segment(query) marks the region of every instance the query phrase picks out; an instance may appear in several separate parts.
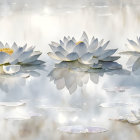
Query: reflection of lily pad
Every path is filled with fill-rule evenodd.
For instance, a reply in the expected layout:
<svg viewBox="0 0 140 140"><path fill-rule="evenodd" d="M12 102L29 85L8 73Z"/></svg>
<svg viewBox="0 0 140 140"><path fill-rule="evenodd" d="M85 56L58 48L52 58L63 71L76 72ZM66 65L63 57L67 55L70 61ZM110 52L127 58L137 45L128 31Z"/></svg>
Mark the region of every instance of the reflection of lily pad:
<svg viewBox="0 0 140 140"><path fill-rule="evenodd" d="M89 133L100 133L108 131L107 129L100 127L95 127L89 126L88 128L87 126L88 132Z"/></svg>
<svg viewBox="0 0 140 140"><path fill-rule="evenodd" d="M87 127L79 125L80 126L73 125L75 126L64 126L57 129L62 132L74 134L87 133L100 133L108 131L107 129L100 127L87 126Z"/></svg>
<svg viewBox="0 0 140 140"><path fill-rule="evenodd" d="M76 134L81 133L85 133L88 131L82 126L64 126L57 129L62 132L63 132Z"/></svg>
<svg viewBox="0 0 140 140"><path fill-rule="evenodd" d="M17 120L22 120L20 121L24 120L27 120L32 118L33 117L39 117L43 116L39 113L34 112L32 111L24 110L20 109L22 110L16 110L12 112L7 113L4 118L4 119L9 120L14 120L12 121Z"/></svg>
<svg viewBox="0 0 140 140"><path fill-rule="evenodd" d="M102 107L107 108L120 107L129 107L133 105L131 104L129 104L121 102L111 103L113 102L106 102L99 105Z"/></svg>
<svg viewBox="0 0 140 140"><path fill-rule="evenodd" d="M1 106L14 107L21 106L26 104L26 102L22 101L18 101L20 102L0 102L0 106Z"/></svg>
<svg viewBox="0 0 140 140"><path fill-rule="evenodd" d="M103 89L107 92L113 93L111 92L115 93L119 92L120 93L125 92L125 90L129 88L125 87L114 87L112 88L105 88Z"/></svg>
<svg viewBox="0 0 140 140"><path fill-rule="evenodd" d="M69 112L74 112L81 111L81 109L79 108L65 107L50 107L46 105L40 105L38 108L46 110L56 111Z"/></svg>

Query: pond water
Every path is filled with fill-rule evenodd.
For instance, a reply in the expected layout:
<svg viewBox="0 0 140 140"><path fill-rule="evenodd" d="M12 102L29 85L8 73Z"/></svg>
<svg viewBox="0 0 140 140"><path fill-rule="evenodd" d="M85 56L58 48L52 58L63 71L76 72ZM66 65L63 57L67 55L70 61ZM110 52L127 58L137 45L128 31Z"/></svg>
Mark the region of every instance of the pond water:
<svg viewBox="0 0 140 140"><path fill-rule="evenodd" d="M120 140L125 138L127 140L139 140L140 132L140 101L139 103L140 95L140 75L131 74L131 69L127 67L128 56L122 56L118 61L123 67L124 71L117 70L112 72L102 72L98 73L91 71L86 73L80 66L76 69L71 68L71 66L65 67L59 66L58 62L51 59L47 53L51 51L49 44L53 41L57 42L65 36L70 36L79 39L79 38L84 30L90 39L94 36L100 39L110 40L108 48L113 49L118 48L116 54L118 55L119 52L127 50L126 44L128 38L134 40L139 36L140 28L140 4L139 0L117 0L119 1L111 0L107 1L101 0L83 0L59 1L53 0L29 1L25 0L21 1L16 0L12 1L6 1L0 0L0 40L5 44L6 42L11 45L15 42L22 47L25 44L36 46L35 50L43 52L39 59L45 61L44 67L24 67L23 70L29 71L30 77L27 73L23 75L0 75L0 140L65 140L69 139L80 140Z"/></svg>

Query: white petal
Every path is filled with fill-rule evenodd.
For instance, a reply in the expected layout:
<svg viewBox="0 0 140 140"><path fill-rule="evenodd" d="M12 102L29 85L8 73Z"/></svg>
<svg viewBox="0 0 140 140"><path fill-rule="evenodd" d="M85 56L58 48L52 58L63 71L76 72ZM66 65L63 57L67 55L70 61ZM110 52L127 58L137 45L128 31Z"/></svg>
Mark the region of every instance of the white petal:
<svg viewBox="0 0 140 140"><path fill-rule="evenodd" d="M72 40L75 44L76 43L76 39L73 37L72 36Z"/></svg>
<svg viewBox="0 0 140 140"><path fill-rule="evenodd" d="M103 50L106 49L106 48L110 42L111 41L107 41L102 47Z"/></svg>
<svg viewBox="0 0 140 140"><path fill-rule="evenodd" d="M93 56L98 57L104 53L104 49L103 51L102 47L97 48L93 53Z"/></svg>
<svg viewBox="0 0 140 140"><path fill-rule="evenodd" d="M67 50L70 52L72 52L76 44L71 40L70 40L67 42L66 49Z"/></svg>
<svg viewBox="0 0 140 140"><path fill-rule="evenodd" d="M66 56L69 60L74 61L72 60L77 60L79 57L77 53L73 52L74 53L71 53Z"/></svg>
<svg viewBox="0 0 140 140"><path fill-rule="evenodd" d="M117 51L117 49L114 49L110 50L105 50L103 54L97 59L102 60L103 60L103 59L112 55Z"/></svg>
<svg viewBox="0 0 140 140"><path fill-rule="evenodd" d="M121 65L115 62L103 62L102 64L102 68L105 69L121 69L123 67Z"/></svg>
<svg viewBox="0 0 140 140"><path fill-rule="evenodd" d="M27 46L27 44L26 43L23 47L22 46L23 50L25 50Z"/></svg>
<svg viewBox="0 0 140 140"><path fill-rule="evenodd" d="M37 60L32 62L29 64L36 65L41 65L45 63L45 62L41 60Z"/></svg>
<svg viewBox="0 0 140 140"><path fill-rule="evenodd" d="M56 52L57 51L57 47L52 45L53 44L49 44L49 45L53 52Z"/></svg>
<svg viewBox="0 0 140 140"><path fill-rule="evenodd" d="M58 45L60 44L52 41L51 44L52 45L56 47L60 46Z"/></svg>
<svg viewBox="0 0 140 140"><path fill-rule="evenodd" d="M63 48L64 46L64 42L60 40L60 44Z"/></svg>
<svg viewBox="0 0 140 140"><path fill-rule="evenodd" d="M64 41L64 44L67 44L68 40L64 35L63 43Z"/></svg>
<svg viewBox="0 0 140 140"><path fill-rule="evenodd" d="M96 40L93 40L89 46L88 50L91 52L93 52L98 46L98 39L94 39Z"/></svg>
<svg viewBox="0 0 140 140"><path fill-rule="evenodd" d="M55 54L51 52L49 52L48 55L50 57L53 59L58 60L63 60L60 58Z"/></svg>
<svg viewBox="0 0 140 140"><path fill-rule="evenodd" d="M135 62L133 65L132 70L132 71L136 73L138 71L140 71L140 56Z"/></svg>
<svg viewBox="0 0 140 140"><path fill-rule="evenodd" d="M0 40L0 48L4 48L4 46L2 42Z"/></svg>
<svg viewBox="0 0 140 140"><path fill-rule="evenodd" d="M8 74L13 74L20 71L20 65L9 65L7 66L3 66L3 71Z"/></svg>
<svg viewBox="0 0 140 140"><path fill-rule="evenodd" d="M67 61L68 60L61 52L57 51L56 53L55 51L55 55L61 59L62 60Z"/></svg>
<svg viewBox="0 0 140 140"><path fill-rule="evenodd" d="M133 46L137 46L137 43L135 41L131 40L128 39L128 42Z"/></svg>
<svg viewBox="0 0 140 140"><path fill-rule="evenodd" d="M59 46L56 48L59 53L60 51L63 55L67 55L68 52L61 46Z"/></svg>
<svg viewBox="0 0 140 140"><path fill-rule="evenodd" d="M11 62L12 61L13 61L19 57L23 52L24 51L23 47L20 47L16 49L11 56L12 58Z"/></svg>
<svg viewBox="0 0 140 140"><path fill-rule="evenodd" d="M98 60L107 61L115 61L119 59L121 57L117 56L114 56L110 57L110 56L103 59L98 58L100 59Z"/></svg>
<svg viewBox="0 0 140 140"><path fill-rule="evenodd" d="M29 71L29 74L34 77L39 77L40 75L41 74L35 71Z"/></svg>
<svg viewBox="0 0 140 140"><path fill-rule="evenodd" d="M83 42L79 44L74 47L74 52L76 52L80 57L87 52L87 48L85 44L85 42L84 44Z"/></svg>
<svg viewBox="0 0 140 140"><path fill-rule="evenodd" d="M10 48L9 44L7 42L5 45L5 48Z"/></svg>
<svg viewBox="0 0 140 140"><path fill-rule="evenodd" d="M81 57L79 61L82 63L87 64L91 64L90 61L93 57L93 54L88 52L86 53Z"/></svg>
<svg viewBox="0 0 140 140"><path fill-rule="evenodd" d="M33 48L29 48L28 50L24 52L19 56L18 61L21 62L27 59L33 52Z"/></svg>
<svg viewBox="0 0 140 140"><path fill-rule="evenodd" d="M137 37L137 40L140 45L140 37Z"/></svg>
<svg viewBox="0 0 140 140"><path fill-rule="evenodd" d="M99 40L98 46L101 46L103 44L104 40L103 38L100 42Z"/></svg>
<svg viewBox="0 0 140 140"><path fill-rule="evenodd" d="M85 41L86 40L88 44L89 39L88 41L88 37L86 33L87 32L83 32L82 37L81 35L80 41Z"/></svg>
<svg viewBox="0 0 140 140"><path fill-rule="evenodd" d="M11 48L11 49L16 50L18 49L18 47L16 43L14 42Z"/></svg>
<svg viewBox="0 0 140 140"><path fill-rule="evenodd" d="M14 58L14 60L10 59L9 63L12 65L14 65L18 63L18 59L15 60Z"/></svg>
<svg viewBox="0 0 140 140"><path fill-rule="evenodd" d="M90 45L95 39L94 35L91 40Z"/></svg>
<svg viewBox="0 0 140 140"><path fill-rule="evenodd" d="M69 36L66 38L69 40L71 40L71 37Z"/></svg>
<svg viewBox="0 0 140 140"><path fill-rule="evenodd" d="M0 64L2 64L7 63L10 57L10 55L6 54L8 53L0 52Z"/></svg>
<svg viewBox="0 0 140 140"><path fill-rule="evenodd" d="M35 53L33 54L28 58L23 61L23 63L29 63L33 62L38 59L38 57L43 53L39 52L35 52L37 53L33 52Z"/></svg>

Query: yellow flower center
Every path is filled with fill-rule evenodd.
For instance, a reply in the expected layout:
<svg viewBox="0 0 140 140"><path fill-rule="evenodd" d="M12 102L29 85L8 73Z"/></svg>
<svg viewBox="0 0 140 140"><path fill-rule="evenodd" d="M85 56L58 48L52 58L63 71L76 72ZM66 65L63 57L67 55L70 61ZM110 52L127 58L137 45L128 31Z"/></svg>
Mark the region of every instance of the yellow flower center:
<svg viewBox="0 0 140 140"><path fill-rule="evenodd" d="M77 44L75 45L80 45L78 44L83 43L83 41L79 41L75 43Z"/></svg>
<svg viewBox="0 0 140 140"><path fill-rule="evenodd" d="M4 52L10 55L13 54L14 50L13 52L13 49L7 48L2 48L1 50L0 48L0 52Z"/></svg>

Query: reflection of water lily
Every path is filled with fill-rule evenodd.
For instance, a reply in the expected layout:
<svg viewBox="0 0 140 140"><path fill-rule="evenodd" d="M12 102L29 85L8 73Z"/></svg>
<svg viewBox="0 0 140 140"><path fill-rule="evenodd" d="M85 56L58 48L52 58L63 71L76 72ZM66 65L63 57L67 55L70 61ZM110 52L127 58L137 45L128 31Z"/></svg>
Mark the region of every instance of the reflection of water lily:
<svg viewBox="0 0 140 140"><path fill-rule="evenodd" d="M78 86L81 87L88 82L89 78L95 83L98 83L99 77L99 76L103 74L104 73L93 73L81 72L74 70L66 68L54 68L50 73L48 76L49 76L51 80L54 80L54 82L56 85L58 89L62 89L66 87L69 91L71 93L72 93L76 90Z"/></svg>
<svg viewBox="0 0 140 140"><path fill-rule="evenodd" d="M113 62L121 58L118 56L111 56L118 50L116 49L110 49L106 50L107 45L108 47L109 41L104 44L103 45L103 40L99 41L98 40L98 39L93 37L90 43L87 35L84 31L83 34L79 41L78 42L73 38L68 37L67 39L65 36L63 41L60 40L60 43L51 42L53 43L51 44L50 45L50 46L53 52L49 52L48 55L52 58L56 60L57 60L69 63L75 61L77 61L80 65L80 67L88 66L89 68L98 69L106 69L104 70L113 69L118 69L122 68L122 66L116 62Z"/></svg>
<svg viewBox="0 0 140 140"><path fill-rule="evenodd" d="M128 41L130 45L128 46L130 49L130 51L125 51L120 53L120 54L129 55L130 55L130 58L128 60L127 65L130 65L132 67L132 71L136 74L139 74L140 70L140 37L137 37L137 42L136 42L132 40L127 39L129 40Z"/></svg>
<svg viewBox="0 0 140 140"><path fill-rule="evenodd" d="M80 62L74 62L68 63L62 62L60 63L55 65L55 67L49 74L50 80L53 80L56 85L57 89L62 89L66 87L69 91L70 93L74 93L72 92L76 91L77 87L82 87L83 85L88 83L89 79L94 83L97 84L99 81L99 77L102 77L104 74L106 72L111 75L114 74L129 74L129 72L121 69L115 70L110 70L98 69L94 69L90 68L90 69L86 66L81 65L79 69L79 63L77 67L77 63Z"/></svg>
<svg viewBox="0 0 140 140"><path fill-rule="evenodd" d="M11 48L7 43L4 46L0 41L0 73L3 74L14 74L18 72L23 70L23 67L28 66L33 66L42 65L44 62L40 60L38 60L38 58L41 54L42 53L38 51L34 51L34 47L31 47L27 48L27 45L25 45L22 47L17 46L15 42L12 46Z"/></svg>

